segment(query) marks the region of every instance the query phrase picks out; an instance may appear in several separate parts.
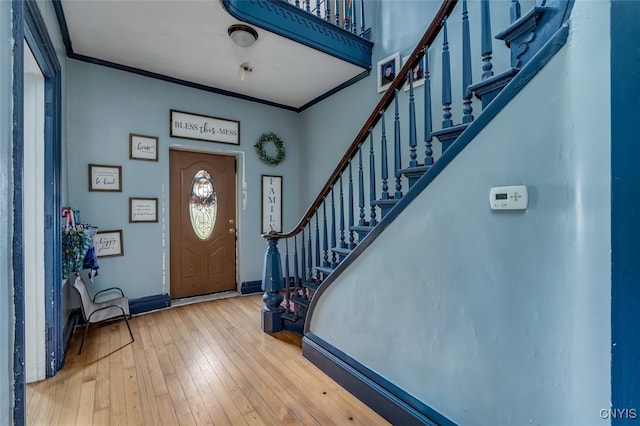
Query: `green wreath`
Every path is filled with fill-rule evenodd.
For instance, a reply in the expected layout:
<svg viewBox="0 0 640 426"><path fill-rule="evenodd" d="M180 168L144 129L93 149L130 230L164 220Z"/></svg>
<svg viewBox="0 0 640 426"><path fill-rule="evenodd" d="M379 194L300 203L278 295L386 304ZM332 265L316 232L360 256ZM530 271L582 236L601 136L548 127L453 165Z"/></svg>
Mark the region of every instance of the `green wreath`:
<svg viewBox="0 0 640 426"><path fill-rule="evenodd" d="M259 158L264 162L272 166L275 166L281 163L286 157L286 151L284 146L284 142L278 136L271 132L269 133L263 133L260 137L258 141L254 146ZM265 143L269 142L273 142L277 150L277 155L273 156L268 155L264 148Z"/></svg>

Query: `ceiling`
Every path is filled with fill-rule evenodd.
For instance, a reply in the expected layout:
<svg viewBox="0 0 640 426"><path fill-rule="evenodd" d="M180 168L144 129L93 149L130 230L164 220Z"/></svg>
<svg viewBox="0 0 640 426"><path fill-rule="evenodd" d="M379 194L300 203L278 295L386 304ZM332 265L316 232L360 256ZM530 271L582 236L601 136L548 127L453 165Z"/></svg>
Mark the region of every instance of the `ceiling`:
<svg viewBox="0 0 640 426"><path fill-rule="evenodd" d="M362 74L366 69L352 64L257 27L258 39L251 47L239 47L230 39L227 30L230 25L240 23L226 11L218 0L60 0L74 57L108 62L123 67L203 86L208 90L227 92L298 110L335 88ZM240 68L245 63L253 71L243 73Z"/></svg>

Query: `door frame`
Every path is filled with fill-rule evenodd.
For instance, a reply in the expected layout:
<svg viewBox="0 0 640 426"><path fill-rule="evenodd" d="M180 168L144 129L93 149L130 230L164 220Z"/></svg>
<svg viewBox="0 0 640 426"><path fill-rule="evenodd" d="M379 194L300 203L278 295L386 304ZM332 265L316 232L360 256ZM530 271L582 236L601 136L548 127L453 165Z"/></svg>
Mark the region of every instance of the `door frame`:
<svg viewBox="0 0 640 426"><path fill-rule="evenodd" d="M225 151L219 150L209 150L202 148L180 145L173 145L169 144L169 151L178 151L233 157L236 163L235 176L235 182L236 226L235 257L235 269L236 291L240 294L240 266L239 245L241 230L240 221L241 211L241 199L240 195L242 186L244 179L240 180L240 175L241 165L244 164L244 152L232 150ZM167 234L167 247L169 247L169 268L168 272L169 282L169 297L172 301L171 294L171 269L170 271L171 259L170 234L171 233L170 224L170 218L167 219L169 231ZM168 170L167 179L170 180L170 174ZM168 182L167 188L170 188L170 182ZM167 168L170 162L167 159ZM172 194L169 191L169 200ZM170 216L170 209L169 207L168 214Z"/></svg>
<svg viewBox="0 0 640 426"><path fill-rule="evenodd" d="M28 44L43 74L45 82L44 94L45 110L44 146L45 166L43 187L45 216L44 257L45 291L46 353L47 377L51 377L62 368L64 356L62 308L61 231L61 89L61 68L53 45L35 0L13 0L12 4L13 62L13 117L12 140L13 164L13 220L12 237L13 301L15 316L13 358L13 398L13 424L25 424L25 330L24 326L25 312L23 232L24 194L22 183L24 168L24 41Z"/></svg>

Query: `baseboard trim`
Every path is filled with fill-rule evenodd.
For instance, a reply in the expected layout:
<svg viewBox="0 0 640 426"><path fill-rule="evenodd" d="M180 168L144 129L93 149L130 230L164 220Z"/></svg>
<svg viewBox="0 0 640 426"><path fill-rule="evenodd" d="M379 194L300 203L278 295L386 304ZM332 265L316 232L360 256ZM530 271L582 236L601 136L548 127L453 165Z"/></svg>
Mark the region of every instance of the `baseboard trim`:
<svg viewBox="0 0 640 426"><path fill-rule="evenodd" d="M246 281L241 283L241 294L246 295L244 294L262 293L263 291L261 287L262 285L262 281L260 280L257 280L253 281Z"/></svg>
<svg viewBox="0 0 640 426"><path fill-rule="evenodd" d="M160 294L133 299L129 299L130 314L134 315L139 314L155 310L167 308L171 306L171 302L170 298L168 294L164 293L165 294Z"/></svg>
<svg viewBox="0 0 640 426"><path fill-rule="evenodd" d="M63 331L63 356L64 358L61 365L64 365L64 359L66 359L67 353L72 341L74 331L76 326L82 322L82 314L80 308L74 308L70 310L65 323Z"/></svg>
<svg viewBox="0 0 640 426"><path fill-rule="evenodd" d="M312 333L307 333L302 340L302 355L315 365L339 384L392 424L404 424L438 426L457 426L454 422L434 410L380 376Z"/></svg>

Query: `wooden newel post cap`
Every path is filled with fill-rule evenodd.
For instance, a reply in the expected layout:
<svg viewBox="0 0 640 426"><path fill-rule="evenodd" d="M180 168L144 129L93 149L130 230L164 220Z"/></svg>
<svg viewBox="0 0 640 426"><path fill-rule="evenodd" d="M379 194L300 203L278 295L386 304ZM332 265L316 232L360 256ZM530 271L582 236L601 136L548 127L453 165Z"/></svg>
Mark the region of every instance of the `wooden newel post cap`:
<svg viewBox="0 0 640 426"><path fill-rule="evenodd" d="M262 233L262 238L269 240L280 239L282 234L276 231L272 230L267 233L263 234Z"/></svg>

